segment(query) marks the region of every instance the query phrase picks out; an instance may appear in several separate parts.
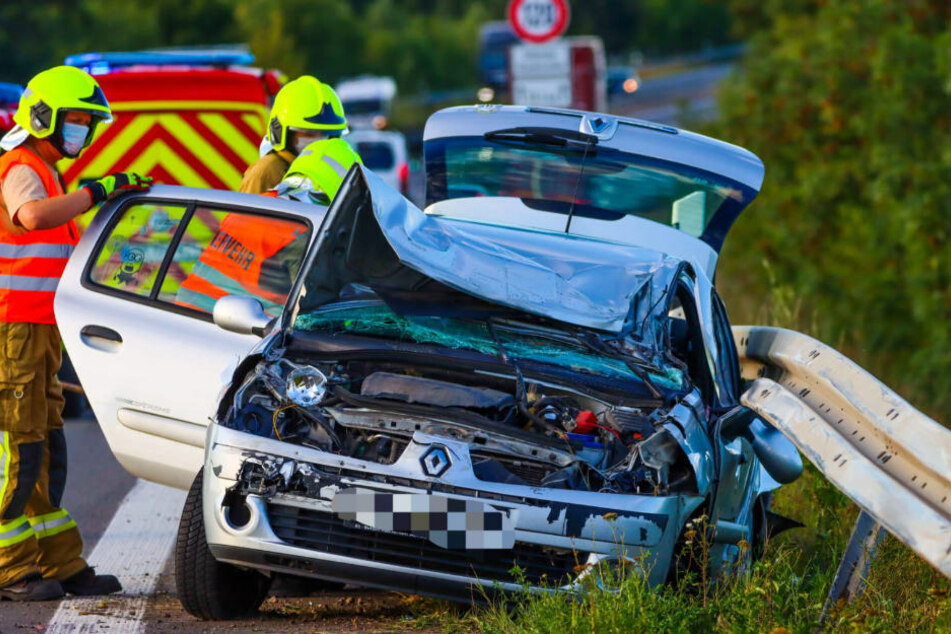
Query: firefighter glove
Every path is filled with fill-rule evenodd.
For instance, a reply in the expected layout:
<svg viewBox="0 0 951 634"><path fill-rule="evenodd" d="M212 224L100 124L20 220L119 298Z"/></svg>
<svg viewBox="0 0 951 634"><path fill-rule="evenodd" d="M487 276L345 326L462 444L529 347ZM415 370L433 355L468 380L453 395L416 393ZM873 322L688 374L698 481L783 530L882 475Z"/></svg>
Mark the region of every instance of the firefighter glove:
<svg viewBox="0 0 951 634"><path fill-rule="evenodd" d="M147 191L154 180L150 177L144 177L135 173L128 172L126 173L114 173L83 186L90 191L93 206L99 204L106 200L131 191Z"/></svg>

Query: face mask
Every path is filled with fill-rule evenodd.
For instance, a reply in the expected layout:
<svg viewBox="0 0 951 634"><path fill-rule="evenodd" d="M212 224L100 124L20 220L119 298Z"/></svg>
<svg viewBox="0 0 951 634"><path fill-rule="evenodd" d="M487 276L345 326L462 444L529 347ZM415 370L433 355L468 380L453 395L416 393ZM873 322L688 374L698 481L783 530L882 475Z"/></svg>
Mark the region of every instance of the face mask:
<svg viewBox="0 0 951 634"><path fill-rule="evenodd" d="M74 157L78 155L85 145L86 139L89 133L89 127L84 125L69 123L64 123L62 131L63 147L64 152L67 156Z"/></svg>

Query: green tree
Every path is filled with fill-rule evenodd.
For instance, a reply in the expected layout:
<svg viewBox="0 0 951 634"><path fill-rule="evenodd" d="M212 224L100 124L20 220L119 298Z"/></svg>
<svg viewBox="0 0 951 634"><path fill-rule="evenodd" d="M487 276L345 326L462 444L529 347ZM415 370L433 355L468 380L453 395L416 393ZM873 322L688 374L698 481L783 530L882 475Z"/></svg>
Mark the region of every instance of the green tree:
<svg viewBox="0 0 951 634"><path fill-rule="evenodd" d="M856 0L787 2L736 0L738 28L750 36L750 49L740 74L724 86L721 102L723 117L720 135L760 154L767 168L761 197L738 223L723 249L721 286L737 307L752 296L764 297L768 280L759 262L768 260L777 278L793 288L818 325L818 336L845 347L859 362L943 419L951 419L951 301L951 30L947 0Z"/></svg>

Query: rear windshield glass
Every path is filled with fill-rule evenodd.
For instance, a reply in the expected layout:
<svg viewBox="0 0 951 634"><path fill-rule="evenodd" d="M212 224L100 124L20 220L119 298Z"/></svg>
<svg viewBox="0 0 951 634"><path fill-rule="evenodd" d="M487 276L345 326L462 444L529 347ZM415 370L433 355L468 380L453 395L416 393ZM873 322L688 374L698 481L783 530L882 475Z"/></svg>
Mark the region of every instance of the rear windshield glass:
<svg viewBox="0 0 951 634"><path fill-rule="evenodd" d="M395 163L395 159L392 148L388 143L376 141L377 142L365 141L356 143L357 151L366 167L372 170L385 170L392 169Z"/></svg>
<svg viewBox="0 0 951 634"><path fill-rule="evenodd" d="M703 235L714 214L731 207L738 211L753 198L754 193L739 184L710 173L613 149L593 146L585 153L583 144L575 143L566 147L505 140L489 140L482 137L453 137L427 141L425 149L427 181L427 205L450 199L478 197L518 197L531 208L566 214L575 202L574 215L615 221L626 215L635 215L676 228L696 237Z"/></svg>

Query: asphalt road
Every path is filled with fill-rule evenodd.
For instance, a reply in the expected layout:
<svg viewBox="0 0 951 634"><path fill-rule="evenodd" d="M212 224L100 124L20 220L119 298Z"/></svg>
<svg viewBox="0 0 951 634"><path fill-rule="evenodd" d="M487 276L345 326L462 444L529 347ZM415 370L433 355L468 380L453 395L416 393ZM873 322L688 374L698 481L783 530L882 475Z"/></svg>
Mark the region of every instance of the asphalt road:
<svg viewBox="0 0 951 634"><path fill-rule="evenodd" d="M689 125L694 122L707 120L716 116L716 93L720 82L727 78L734 68L733 63L721 63L689 69L670 75L645 79L639 90L632 94L615 96L610 101L610 111L616 114L634 117L663 124L680 125Z"/></svg>
<svg viewBox="0 0 951 634"><path fill-rule="evenodd" d="M150 546L157 534L169 543L173 541L183 493L134 479L115 461L96 422L92 417L66 421L69 456L69 475L63 504L79 524L84 540L85 558L110 550L119 557L98 557L113 563L100 571L119 575L126 589L117 596L80 600L73 599L25 604L0 602L0 634L43 632L78 634L163 634L271 632L279 633L310 632L392 631L400 623L408 623L427 611L431 602L395 593L363 590L355 586L336 591L322 591L293 580L278 580L257 616L240 621L201 622L183 611L177 599L171 553L155 562L143 562L153 550ZM136 499L137 490L160 494L153 499ZM161 511L159 498L171 500L172 509Z"/></svg>
<svg viewBox="0 0 951 634"><path fill-rule="evenodd" d="M65 427L69 457L69 471L63 504L80 526L84 541L84 556L88 556L105 531L116 510L136 479L124 471L109 451L98 425L93 418L79 420L69 420ZM44 602L26 605L6 602L0 604L0 633L19 631L24 628L36 630L37 626L45 627L58 606L58 602Z"/></svg>

